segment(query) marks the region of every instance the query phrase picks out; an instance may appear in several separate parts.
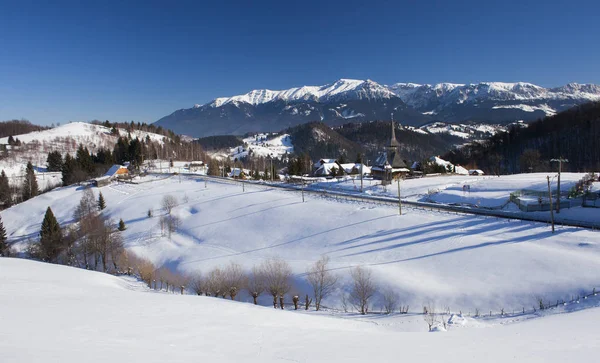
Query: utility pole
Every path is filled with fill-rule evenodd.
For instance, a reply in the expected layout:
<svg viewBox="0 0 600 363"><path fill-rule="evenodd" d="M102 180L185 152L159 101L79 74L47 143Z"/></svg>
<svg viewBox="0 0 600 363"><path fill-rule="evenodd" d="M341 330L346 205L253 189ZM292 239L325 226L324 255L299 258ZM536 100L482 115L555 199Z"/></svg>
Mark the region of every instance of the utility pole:
<svg viewBox="0 0 600 363"><path fill-rule="evenodd" d="M560 213L560 179L562 167L562 163L564 162L568 162L568 159L564 159L561 157L562 158L554 159L549 160L552 162L557 162L559 163L557 187L557 214Z"/></svg>
<svg viewBox="0 0 600 363"><path fill-rule="evenodd" d="M400 176L399 174L397 179L398 189L398 201L399 211L399 215L402 215L401 197L400 180Z"/></svg>
<svg viewBox="0 0 600 363"><path fill-rule="evenodd" d="M271 182L273 182L274 178L273 162L273 158L271 156L270 159L271 171L270 169Z"/></svg>
<svg viewBox="0 0 600 363"><path fill-rule="evenodd" d="M360 191L362 194L363 190L363 156L361 152L360 164L361 162L360 169Z"/></svg>
<svg viewBox="0 0 600 363"><path fill-rule="evenodd" d="M304 199L304 183L303 176L301 176L301 183L302 199L303 204L305 200Z"/></svg>
<svg viewBox="0 0 600 363"><path fill-rule="evenodd" d="M554 233L555 232L554 221L553 204L552 201L552 196L550 182L550 176L547 176L548 187L550 206L551 221L552 229L552 233Z"/></svg>

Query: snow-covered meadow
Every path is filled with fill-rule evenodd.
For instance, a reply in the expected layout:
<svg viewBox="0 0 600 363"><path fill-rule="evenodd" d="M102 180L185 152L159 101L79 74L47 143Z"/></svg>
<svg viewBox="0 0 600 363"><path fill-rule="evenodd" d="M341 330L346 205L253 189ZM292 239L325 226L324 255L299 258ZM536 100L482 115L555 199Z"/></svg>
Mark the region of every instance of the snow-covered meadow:
<svg viewBox="0 0 600 363"><path fill-rule="evenodd" d="M507 325L480 324L471 319L452 317L451 321L458 323L445 333L428 334L420 315L421 333L398 331L395 326L388 325L390 318L381 316L359 319L341 319L312 313L284 311L210 297L184 296L152 292L130 279L68 267L0 257L0 349L3 362L103 362L133 361L154 362L238 361L251 362L362 362L367 361L388 362L400 359L415 362L445 361L466 363L495 362L556 362L589 361L600 347L597 337L597 322L600 317L600 308L594 308L567 314L558 314ZM391 319L408 319L412 317L395 316Z"/></svg>
<svg viewBox="0 0 600 363"><path fill-rule="evenodd" d="M237 185L183 175L165 179L155 178L140 184L114 184L100 188L109 206L103 213L116 221L122 217L128 228L123 233L127 249L154 262L158 266L164 265L184 273L204 272L234 261L249 269L269 257L278 256L289 262L296 276L295 292L306 292L303 274L308 266L322 255L331 257L331 265L348 284L349 268L360 265L370 268L380 286L390 286L401 294L402 301L415 309L431 301L456 311L478 308L482 310L518 309L532 306L538 297L552 302L597 287L600 280L600 250L598 232L570 227L558 227L555 235L545 224L467 215L460 215L405 208L404 215L398 216L395 207L336 200L309 196L303 204L299 192L272 189L267 185ZM73 186L57 189L1 212L9 239L17 250L24 250L28 241L37 237L45 210L49 205L62 225L73 222L73 212L82 194L82 187ZM178 231L169 238L160 234L161 199L168 194L176 196L180 204L172 212L182 221ZM339 307L339 291L324 304ZM154 218L146 216L149 209L154 209ZM440 178L438 183L445 185L448 181ZM482 177L474 177L478 180L492 180Z"/></svg>

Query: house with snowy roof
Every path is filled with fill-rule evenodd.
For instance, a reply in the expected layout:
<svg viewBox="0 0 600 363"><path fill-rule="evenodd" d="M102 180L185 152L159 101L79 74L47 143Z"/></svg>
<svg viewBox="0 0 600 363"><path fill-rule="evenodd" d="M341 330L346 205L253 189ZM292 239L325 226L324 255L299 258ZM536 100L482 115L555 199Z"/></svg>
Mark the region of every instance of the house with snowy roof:
<svg viewBox="0 0 600 363"><path fill-rule="evenodd" d="M93 184L98 187L106 186L112 181L118 178L123 178L129 176L129 171L127 167L122 165L115 164L102 176L94 179Z"/></svg>

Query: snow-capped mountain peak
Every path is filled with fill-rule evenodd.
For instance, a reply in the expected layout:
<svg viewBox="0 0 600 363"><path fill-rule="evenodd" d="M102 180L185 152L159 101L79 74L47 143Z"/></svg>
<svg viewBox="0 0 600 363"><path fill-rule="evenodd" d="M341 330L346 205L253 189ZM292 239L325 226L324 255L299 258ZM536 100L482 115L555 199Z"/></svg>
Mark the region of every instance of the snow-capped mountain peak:
<svg viewBox="0 0 600 363"><path fill-rule="evenodd" d="M213 107L220 107L226 104L234 102L241 102L256 106L257 105L275 101L293 102L298 101L313 100L319 102L327 102L331 100L340 98L355 99L385 98L396 97L394 93L386 87L379 84L371 80L341 79L333 83L321 86L305 86L282 90L277 91L266 89L253 90L245 94L236 96L217 98L207 105Z"/></svg>

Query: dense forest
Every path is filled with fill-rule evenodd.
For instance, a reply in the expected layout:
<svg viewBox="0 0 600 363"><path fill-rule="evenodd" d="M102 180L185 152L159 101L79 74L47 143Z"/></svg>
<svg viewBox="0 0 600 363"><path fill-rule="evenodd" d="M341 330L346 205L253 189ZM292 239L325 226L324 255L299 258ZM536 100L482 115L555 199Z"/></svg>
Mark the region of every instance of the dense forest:
<svg viewBox="0 0 600 363"><path fill-rule="evenodd" d="M497 134L482 142L476 142L449 152L442 157L454 163L473 168L477 167L492 173L498 174L556 170L556 163L551 163L549 159L560 158L568 159L569 163L563 164L563 170L576 172L600 170L600 101L575 107L550 117L534 121L526 127L513 127L507 132Z"/></svg>
<svg viewBox="0 0 600 363"><path fill-rule="evenodd" d="M304 154L309 155L312 160L317 160L321 158L350 158L354 160L358 154L363 153L364 149L359 144L349 140L323 123L317 122L313 122L289 128L284 132L289 134L292 140L294 147L294 153L298 155Z"/></svg>
<svg viewBox="0 0 600 363"><path fill-rule="evenodd" d="M211 136L199 138L195 142L202 146L206 150L219 150L231 148L238 146L243 143L239 137L231 135L220 135L218 136Z"/></svg>
<svg viewBox="0 0 600 363"><path fill-rule="evenodd" d="M0 122L0 138L17 135L29 133L35 131L39 131L49 129L49 127L41 126L32 124L26 120L12 120Z"/></svg>

